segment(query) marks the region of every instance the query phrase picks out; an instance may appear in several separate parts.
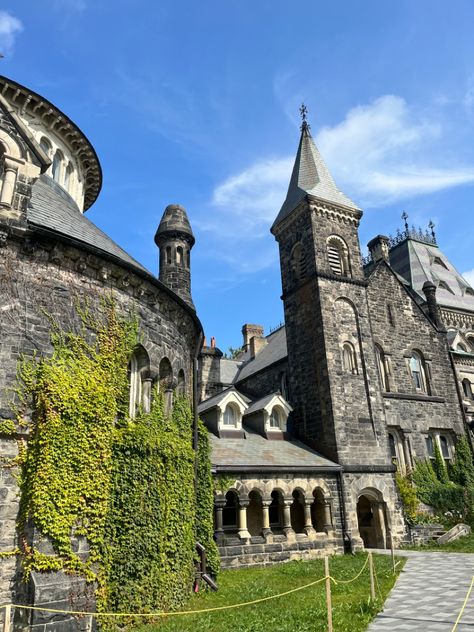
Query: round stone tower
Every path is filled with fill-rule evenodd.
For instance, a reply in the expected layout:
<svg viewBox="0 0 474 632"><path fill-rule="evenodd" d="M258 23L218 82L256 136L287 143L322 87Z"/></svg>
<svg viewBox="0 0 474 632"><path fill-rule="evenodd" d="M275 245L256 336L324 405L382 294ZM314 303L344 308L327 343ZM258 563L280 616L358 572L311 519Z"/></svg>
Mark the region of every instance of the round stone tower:
<svg viewBox="0 0 474 632"><path fill-rule="evenodd" d="M194 244L195 240L185 209L179 205L167 205L155 235L155 241L160 250L159 279L190 305L194 307L192 300L191 293L190 252Z"/></svg>

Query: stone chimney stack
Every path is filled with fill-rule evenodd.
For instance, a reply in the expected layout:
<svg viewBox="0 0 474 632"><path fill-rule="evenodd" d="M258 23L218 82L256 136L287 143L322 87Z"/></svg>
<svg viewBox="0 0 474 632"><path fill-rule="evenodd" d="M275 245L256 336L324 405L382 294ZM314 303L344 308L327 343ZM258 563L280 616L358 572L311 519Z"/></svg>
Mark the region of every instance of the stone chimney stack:
<svg viewBox="0 0 474 632"><path fill-rule="evenodd" d="M253 338L264 339L264 327L260 325L252 324L243 324L242 330L243 340L243 351L246 352L251 350L250 343Z"/></svg>
<svg viewBox="0 0 474 632"><path fill-rule="evenodd" d="M428 311L429 316L432 321L440 331L447 331L442 321L439 308L436 297L436 288L435 284L431 281L426 281L423 286L422 289L426 299Z"/></svg>
<svg viewBox="0 0 474 632"><path fill-rule="evenodd" d="M382 235L378 235L370 241L367 245L372 258L373 262L376 263L382 259L389 263L389 238Z"/></svg>

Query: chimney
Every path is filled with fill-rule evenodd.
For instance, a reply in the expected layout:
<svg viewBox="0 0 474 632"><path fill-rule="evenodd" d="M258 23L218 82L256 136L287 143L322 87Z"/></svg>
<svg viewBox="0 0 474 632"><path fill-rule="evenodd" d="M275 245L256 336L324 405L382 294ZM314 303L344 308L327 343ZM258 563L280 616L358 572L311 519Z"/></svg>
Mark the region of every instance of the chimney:
<svg viewBox="0 0 474 632"><path fill-rule="evenodd" d="M431 281L426 281L423 286L422 289L426 299L428 311L428 315L437 328L441 331L446 332L446 329L442 321L439 308L436 297L436 288L435 284Z"/></svg>
<svg viewBox="0 0 474 632"><path fill-rule="evenodd" d="M382 235L378 235L370 241L367 245L374 264L383 259L389 264L389 238Z"/></svg>
<svg viewBox="0 0 474 632"><path fill-rule="evenodd" d="M263 336L253 336L250 340L250 355L252 359L261 351L261 349L267 345L267 339Z"/></svg>
<svg viewBox="0 0 474 632"><path fill-rule="evenodd" d="M263 326L254 324L244 324L242 328L243 342L243 351L245 352L250 349L250 342L253 337L262 338L264 337L264 330Z"/></svg>

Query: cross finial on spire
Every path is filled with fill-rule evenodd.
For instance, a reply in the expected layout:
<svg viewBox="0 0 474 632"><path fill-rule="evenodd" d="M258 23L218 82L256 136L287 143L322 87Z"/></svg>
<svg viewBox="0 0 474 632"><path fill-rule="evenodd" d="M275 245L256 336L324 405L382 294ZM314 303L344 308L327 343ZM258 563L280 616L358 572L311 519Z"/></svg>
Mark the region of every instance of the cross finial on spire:
<svg viewBox="0 0 474 632"><path fill-rule="evenodd" d="M406 234L408 235L409 230L408 221L407 223L408 215L405 210L400 217L404 220Z"/></svg>
<svg viewBox="0 0 474 632"><path fill-rule="evenodd" d="M301 131L306 130L304 129L309 129L309 125L307 122L307 115L308 111L307 108L303 102L299 109L302 121L301 127Z"/></svg>
<svg viewBox="0 0 474 632"><path fill-rule="evenodd" d="M435 228L435 225L431 219L428 225L429 229L430 227L432 237L433 239L433 241L436 245L436 236L434 228Z"/></svg>

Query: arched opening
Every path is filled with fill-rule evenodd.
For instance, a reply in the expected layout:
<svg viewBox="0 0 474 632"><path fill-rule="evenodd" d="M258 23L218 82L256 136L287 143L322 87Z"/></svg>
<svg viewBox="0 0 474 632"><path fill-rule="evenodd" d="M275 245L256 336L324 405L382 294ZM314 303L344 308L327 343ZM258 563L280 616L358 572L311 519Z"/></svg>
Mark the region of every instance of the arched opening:
<svg viewBox="0 0 474 632"><path fill-rule="evenodd" d="M62 183L63 175L62 173L63 169L64 157L61 151L57 150L54 155L52 167L52 175L54 180L60 184Z"/></svg>
<svg viewBox="0 0 474 632"><path fill-rule="evenodd" d="M462 385L464 396L468 399L472 400L473 398L471 383L469 379L465 378L462 382Z"/></svg>
<svg viewBox="0 0 474 632"><path fill-rule="evenodd" d="M145 349L141 345L134 350L130 359L128 367L129 393L129 414L130 418L134 419L141 408L145 412L149 412L151 403L151 385L149 377L150 364L149 357Z"/></svg>
<svg viewBox="0 0 474 632"><path fill-rule="evenodd" d="M326 522L326 504L323 492L319 488L313 492L314 501L311 506L311 513L312 525L316 532L325 532Z"/></svg>
<svg viewBox="0 0 474 632"><path fill-rule="evenodd" d="M429 394L429 389L426 374L424 362L422 355L418 351L413 351L409 361L410 370L414 386L417 391L424 392Z"/></svg>
<svg viewBox="0 0 474 632"><path fill-rule="evenodd" d="M172 369L171 364L168 358L164 357L160 362L159 369L159 389L161 393L171 388L172 384Z"/></svg>
<svg viewBox="0 0 474 632"><path fill-rule="evenodd" d="M223 527L225 531L230 532L236 532L238 527L238 510L239 506L238 497L235 491L229 490L226 494L226 503L222 511L222 517Z"/></svg>
<svg viewBox="0 0 474 632"><path fill-rule="evenodd" d="M263 507L261 494L256 490L252 490L249 494L249 504L247 508L247 525L249 533L253 536L257 536L261 534L263 527Z"/></svg>
<svg viewBox="0 0 474 632"><path fill-rule="evenodd" d="M166 264L170 265L172 262L172 250L170 246L167 246L166 249Z"/></svg>
<svg viewBox="0 0 474 632"><path fill-rule="evenodd" d="M359 533L365 548L386 548L386 526L385 507L379 493L368 491L360 493L357 504L357 514Z"/></svg>
<svg viewBox="0 0 474 632"><path fill-rule="evenodd" d="M184 370L180 369L178 373L177 384L177 393L182 396L186 395L185 394L185 377Z"/></svg>
<svg viewBox="0 0 474 632"><path fill-rule="evenodd" d="M183 254L183 248L180 246L178 246L176 252L177 265L179 266L183 266L184 261Z"/></svg>
<svg viewBox="0 0 474 632"><path fill-rule="evenodd" d="M283 412L279 406L274 406L271 412L269 424L271 429L282 429L283 425Z"/></svg>
<svg viewBox="0 0 474 632"><path fill-rule="evenodd" d="M270 526L271 530L275 533L281 533L283 525L283 496L279 490L273 490L271 493L271 503L269 507L269 516Z"/></svg>
<svg viewBox="0 0 474 632"><path fill-rule="evenodd" d="M327 254L329 266L333 274L337 275L348 276L350 275L350 269L348 251L347 246L343 239L337 236L333 236L328 239L327 246Z"/></svg>
<svg viewBox="0 0 474 632"><path fill-rule="evenodd" d="M342 360L343 368L344 372L353 374L357 374L357 362L355 350L353 346L350 342L344 342L342 350Z"/></svg>
<svg viewBox="0 0 474 632"><path fill-rule="evenodd" d="M387 363L385 354L382 348L377 344L375 346L376 357L378 370L383 392L390 392L390 387L388 374L387 367Z"/></svg>
<svg viewBox="0 0 474 632"><path fill-rule="evenodd" d="M228 403L224 411L223 422L225 426L234 427L238 426L239 411L238 407L233 403Z"/></svg>
<svg viewBox="0 0 474 632"><path fill-rule="evenodd" d="M294 490L292 494L293 498L293 501L290 507L291 525L295 533L304 533L305 520L304 517L304 496L300 490Z"/></svg>
<svg viewBox="0 0 474 632"><path fill-rule="evenodd" d="M298 242L293 248L290 259L290 264L295 280L299 280L303 279L306 275L306 257L302 245Z"/></svg>
<svg viewBox="0 0 474 632"><path fill-rule="evenodd" d="M40 141L40 146L43 150L47 156L49 158L50 158L52 149L51 143L49 141L46 137L42 137Z"/></svg>
<svg viewBox="0 0 474 632"><path fill-rule="evenodd" d="M71 177L73 173L73 167L71 163L68 163L68 164L65 171L64 182L64 187L69 191L70 191L71 185Z"/></svg>

